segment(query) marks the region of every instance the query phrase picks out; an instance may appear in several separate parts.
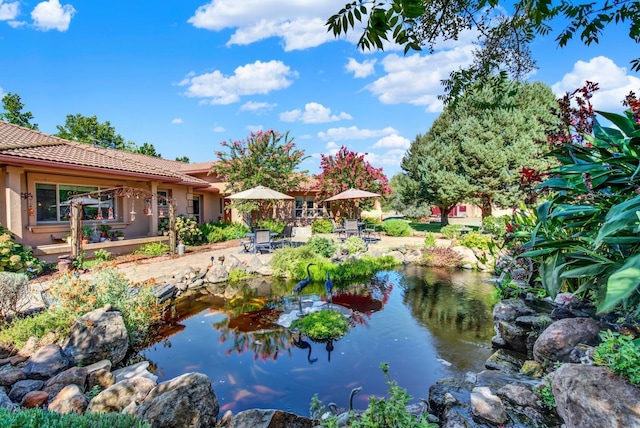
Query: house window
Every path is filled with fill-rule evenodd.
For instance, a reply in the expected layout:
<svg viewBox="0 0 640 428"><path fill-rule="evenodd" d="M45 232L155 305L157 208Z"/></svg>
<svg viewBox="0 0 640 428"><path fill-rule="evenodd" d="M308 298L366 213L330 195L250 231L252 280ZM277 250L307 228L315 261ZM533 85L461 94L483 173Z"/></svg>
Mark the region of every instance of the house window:
<svg viewBox="0 0 640 428"><path fill-rule="evenodd" d="M303 216L304 208L303 210L304 203L304 199L300 196L296 196L295 199L294 203L295 217L298 218L302 218Z"/></svg>
<svg viewBox="0 0 640 428"><path fill-rule="evenodd" d="M68 221L70 214L70 201L75 195L89 193L100 189L97 187L77 186L73 185L36 183L36 217L38 222L55 222ZM83 205L83 220L107 220L109 215L109 209L111 208L115 218L116 207L115 200L102 196L92 196L90 201Z"/></svg>
<svg viewBox="0 0 640 428"><path fill-rule="evenodd" d="M306 217L315 217L316 213L315 206L315 198L313 197L306 197Z"/></svg>

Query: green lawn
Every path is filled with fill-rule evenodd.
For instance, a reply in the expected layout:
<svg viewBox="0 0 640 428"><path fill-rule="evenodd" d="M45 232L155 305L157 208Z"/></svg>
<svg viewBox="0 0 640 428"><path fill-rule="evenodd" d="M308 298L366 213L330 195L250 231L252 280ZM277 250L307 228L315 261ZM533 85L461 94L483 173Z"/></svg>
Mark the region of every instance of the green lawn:
<svg viewBox="0 0 640 428"><path fill-rule="evenodd" d="M419 232L428 232L439 233L441 228L441 227L440 223L433 223L413 222L409 222L409 226L413 229Z"/></svg>

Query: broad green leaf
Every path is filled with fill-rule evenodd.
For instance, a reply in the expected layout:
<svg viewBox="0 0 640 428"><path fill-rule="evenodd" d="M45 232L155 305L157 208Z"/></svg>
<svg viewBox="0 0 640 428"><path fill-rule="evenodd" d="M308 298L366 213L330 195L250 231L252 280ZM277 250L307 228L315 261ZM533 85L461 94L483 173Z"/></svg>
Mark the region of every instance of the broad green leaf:
<svg viewBox="0 0 640 428"><path fill-rule="evenodd" d="M634 122L630 120L626 117L618 114L608 112L596 111L599 114L604 117L618 127L623 132L628 136L636 136L640 135L640 128Z"/></svg>
<svg viewBox="0 0 640 428"><path fill-rule="evenodd" d="M561 275L562 278L576 278L596 276L606 271L610 266L606 264L593 264L595 265L584 266L572 269L568 269L564 271Z"/></svg>
<svg viewBox="0 0 640 428"><path fill-rule="evenodd" d="M539 268L542 283L546 291L547 295L553 299L555 298L562 286L562 282L559 275L564 263L564 258L561 254L556 252L556 253L544 259Z"/></svg>
<svg viewBox="0 0 640 428"><path fill-rule="evenodd" d="M607 289L605 298L598 308L598 313L608 312L612 310L626 298L636 291L640 281L640 254L636 254L628 259L624 265L609 277L607 284Z"/></svg>

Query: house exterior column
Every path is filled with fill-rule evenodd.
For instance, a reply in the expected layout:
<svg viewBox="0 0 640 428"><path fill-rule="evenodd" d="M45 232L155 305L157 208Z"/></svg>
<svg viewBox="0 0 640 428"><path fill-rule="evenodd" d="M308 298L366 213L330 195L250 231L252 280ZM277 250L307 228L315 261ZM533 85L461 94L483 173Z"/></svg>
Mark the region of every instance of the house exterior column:
<svg viewBox="0 0 640 428"><path fill-rule="evenodd" d="M149 183L150 185L150 191L154 197L152 198L151 205L153 211L153 215L149 217L149 229L147 235L151 237L157 235L158 225L158 200L157 198L158 182L153 181Z"/></svg>
<svg viewBox="0 0 640 428"><path fill-rule="evenodd" d="M20 167L7 166L4 168L5 176L5 199L6 205L5 210L6 226L16 237L18 242L22 242L24 228L21 192L21 177L25 170Z"/></svg>

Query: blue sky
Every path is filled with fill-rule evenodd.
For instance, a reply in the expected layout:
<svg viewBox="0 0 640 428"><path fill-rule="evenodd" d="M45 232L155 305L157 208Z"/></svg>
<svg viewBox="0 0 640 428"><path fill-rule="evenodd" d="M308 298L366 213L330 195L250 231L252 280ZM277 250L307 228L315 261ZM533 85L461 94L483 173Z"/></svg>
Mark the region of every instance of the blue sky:
<svg viewBox="0 0 640 428"><path fill-rule="evenodd" d="M110 121L118 133L137 144L150 143L167 159L186 155L194 162L214 160L221 141L243 139L257 129L274 129L294 137L297 146L311 156L301 167L319 174L320 154L333 154L341 145L365 154L373 166L381 167L389 177L400 171L399 161L417 134L426 132L443 107L436 97L443 92L439 82L453 70L468 63L475 35L471 30L457 41L443 44L432 54L426 52L405 54L391 46L383 52L358 52L353 36L336 41L323 25L327 18L341 7L344 1L330 2L302 0L183 0L175 2L69 0L29 1L0 0L0 95L10 92L19 94L42 132L55 133L68 114L96 115L100 121ZM540 69L530 78L550 84L558 95L581 86L586 79L599 82L601 89L593 101L598 110L621 111L620 100L631 90L640 92L640 75L630 72L629 61L637 56L638 46L628 38L625 27L607 28L600 44L585 48L577 39L561 50L554 41L555 33L535 41L532 48Z"/></svg>

